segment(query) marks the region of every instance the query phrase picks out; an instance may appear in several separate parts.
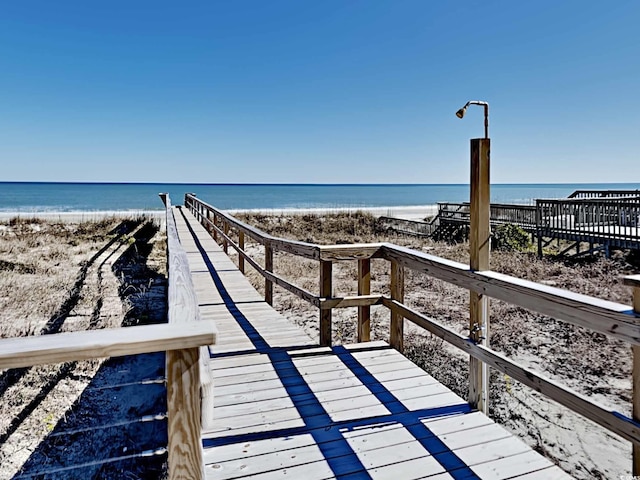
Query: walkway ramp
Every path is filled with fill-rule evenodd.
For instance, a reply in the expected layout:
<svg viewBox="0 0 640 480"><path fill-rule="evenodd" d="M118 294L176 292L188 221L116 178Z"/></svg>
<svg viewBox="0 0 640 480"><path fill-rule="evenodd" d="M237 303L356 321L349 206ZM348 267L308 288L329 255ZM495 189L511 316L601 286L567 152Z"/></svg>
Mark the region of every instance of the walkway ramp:
<svg viewBox="0 0 640 480"><path fill-rule="evenodd" d="M467 403L384 342L374 342L332 347L320 347L298 327L291 324L264 301L206 231L186 209L174 209L181 242L187 252L203 318L214 319L218 328L218 342L211 352L211 366L214 378L214 427L202 434L206 477L210 479L357 479L386 478L397 480L424 478L437 479L565 479L571 477L481 413L470 409Z"/></svg>

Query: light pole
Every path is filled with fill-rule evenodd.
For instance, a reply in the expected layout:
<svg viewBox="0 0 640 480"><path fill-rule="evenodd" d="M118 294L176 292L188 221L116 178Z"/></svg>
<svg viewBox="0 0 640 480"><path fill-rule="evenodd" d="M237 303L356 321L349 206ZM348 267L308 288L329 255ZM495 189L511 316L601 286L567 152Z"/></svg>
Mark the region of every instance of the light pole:
<svg viewBox="0 0 640 480"><path fill-rule="evenodd" d="M485 137L478 139L471 139L470 158L470 233L469 237L470 251L470 270L475 271L489 270L490 244L490 140L488 136L488 102L470 101L455 114L459 118L463 118L469 105L480 105L484 107ZM471 357L469 371L469 395L468 400L471 406L483 412L488 414L489 394L489 375L488 366L479 360ZM484 295L471 290L470 295L470 338L473 342L488 346L489 330L489 299Z"/></svg>

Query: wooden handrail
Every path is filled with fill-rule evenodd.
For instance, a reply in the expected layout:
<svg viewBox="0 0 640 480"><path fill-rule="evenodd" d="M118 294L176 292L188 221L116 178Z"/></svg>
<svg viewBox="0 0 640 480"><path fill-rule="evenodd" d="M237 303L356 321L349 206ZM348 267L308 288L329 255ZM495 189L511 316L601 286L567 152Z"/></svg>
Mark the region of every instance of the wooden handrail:
<svg viewBox="0 0 640 480"><path fill-rule="evenodd" d="M111 357L192 348L214 344L216 333L212 324L207 321L185 325L158 324L118 328L59 333L55 334L0 339L0 369L29 367L36 365L76 361L97 358Z"/></svg>
<svg viewBox="0 0 640 480"><path fill-rule="evenodd" d="M289 282L284 281L288 290L318 306L320 310L321 344L329 344L331 337L331 308L362 307L379 304L389 307L394 319L391 335L393 343L402 349L401 334L402 324L398 319L405 318L442 338L477 359L506 374L629 440L640 447L640 413L632 419L617 412L612 411L565 387L448 328L403 304L402 284L400 279L402 268L414 270L485 296L494 298L628 342L640 352L640 308L634 295L635 312L633 307L584 295L490 271L473 271L468 265L387 243L324 246L305 243L303 256L320 260L320 280L318 297L305 291L306 295L299 295ZM347 260L367 261L372 258L385 259L393 265L392 274L395 278L391 287L392 298L367 292L363 278L367 269L359 264L359 296L332 297L332 262ZM275 279L274 274L266 271L249 258L239 245L230 242L240 255L263 275ZM270 241L274 238L251 226L251 237ZM624 281L640 293L640 276L628 278ZM637 371L634 367L634 381L640 392L640 353ZM640 412L640 393L634 393L634 399ZM192 196L189 201L210 207ZM295 246L287 252L297 254ZM284 244L291 245L289 240L280 239ZM218 234L230 238L218 228Z"/></svg>
<svg viewBox="0 0 640 480"><path fill-rule="evenodd" d="M204 464L202 458L201 429L212 427L214 415L213 380L209 362L209 353L208 346L202 345L197 348L168 351L166 357L168 425L168 459L170 479L187 478L200 479L204 478ZM168 294L168 323L178 328L189 328L193 325L201 325L197 296L192 281L187 254L180 242L170 198L165 194L160 195L166 208L167 250L169 279Z"/></svg>

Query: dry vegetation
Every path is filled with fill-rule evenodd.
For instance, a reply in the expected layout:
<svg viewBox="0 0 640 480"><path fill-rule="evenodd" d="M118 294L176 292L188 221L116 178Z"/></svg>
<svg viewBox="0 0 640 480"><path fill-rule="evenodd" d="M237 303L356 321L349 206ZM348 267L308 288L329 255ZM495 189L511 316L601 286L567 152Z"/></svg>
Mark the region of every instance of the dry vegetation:
<svg viewBox="0 0 640 480"><path fill-rule="evenodd" d="M40 478L39 472L46 469L75 478L155 478L162 475L164 455L139 458L140 452L161 453L166 434L162 356L153 356L67 364L0 372L0 477ZM0 337L46 334L79 329L101 328L160 321L164 318L165 258L164 243L155 224L139 219L125 222L111 218L95 223L61 224L19 219L0 225ZM491 301L491 344L495 349L627 415L630 408L630 347L608 338L502 302ZM490 409L493 417L578 478L614 478L630 472L630 444L509 379L493 372ZM374 217L366 214L338 214L330 215L267 216L259 215L241 216L243 220L273 235L322 244L388 241L464 263L468 261L468 244L450 244L390 235L380 229ZM491 266L496 271L627 304L631 293L621 282L622 275L638 272L637 260L621 255L612 260L597 258L576 263L552 259L538 260L533 253L492 252ZM418 273L406 271L406 304L464 333L468 312L468 291ZM467 357L439 339L409 325L405 327L405 354L465 399L467 387ZM279 253L275 260L276 272L309 291L318 291L318 263ZM280 289L275 290L275 306L289 318L317 337L318 310ZM355 342L355 309L334 310L333 343ZM356 294L356 262L334 263L335 294ZM389 265L383 260L372 260L372 292L388 293ZM372 338L388 340L388 311L382 307L372 308ZM250 278L259 291L263 288L262 278L248 268ZM261 247L248 243L248 249L260 260ZM62 465L81 465L85 467L59 471ZM120 461L103 464L106 458L122 457ZM157 421L140 422L140 418L155 416Z"/></svg>
<svg viewBox="0 0 640 480"><path fill-rule="evenodd" d="M503 302L492 301L490 343L493 348L526 365L618 411L630 414L631 386L631 352L629 346L606 337ZM630 444L501 374L493 371L490 407L492 417L519 435L528 443L578 478L614 478L630 472L631 461ZM631 291L621 283L622 276L639 272L637 259L619 252L614 259L591 258L576 262L553 258L538 259L534 253L496 252L492 253L491 268L496 271L613 301L630 304ZM380 229L374 217L368 214L353 214L274 216L255 214L239 216L242 220L273 235L320 244L354 243L388 241L456 261L468 263L468 243L453 244L390 235ZM468 291L418 273L406 270L405 303L464 333L468 332ZM405 326L405 352L411 359L465 399L467 394L467 356L439 339L415 327ZM276 272L305 289L318 292L318 263L279 253L274 262ZM318 313L314 307L280 289L275 290L275 307L317 337ZM333 314L333 342L355 342L356 309L338 309ZM334 262L334 287L336 295L356 294L357 282L355 262ZM389 267L386 261L372 260L372 292L388 293ZM375 306L372 310L372 339L388 339L388 310ZM257 289L263 289L263 280L252 270L249 275ZM251 244L248 249L260 259L261 247Z"/></svg>
<svg viewBox="0 0 640 480"><path fill-rule="evenodd" d="M161 418L143 429L138 425L140 416L164 412L163 355L151 355L116 359L87 361L0 371L0 478L120 478L125 470L133 479L155 471L154 477L162 476L163 456L150 461L127 458L144 450L166 446L166 424ZM118 327L141 323L165 321L165 254L163 237L158 234L159 226L143 218L127 219L106 218L100 221L77 223L59 223L17 218L0 225L0 338L33 335L47 335L61 332ZM123 459L105 464L104 460L115 457ZM146 438L142 443L133 442L135 438ZM141 391L143 380L150 384Z"/></svg>

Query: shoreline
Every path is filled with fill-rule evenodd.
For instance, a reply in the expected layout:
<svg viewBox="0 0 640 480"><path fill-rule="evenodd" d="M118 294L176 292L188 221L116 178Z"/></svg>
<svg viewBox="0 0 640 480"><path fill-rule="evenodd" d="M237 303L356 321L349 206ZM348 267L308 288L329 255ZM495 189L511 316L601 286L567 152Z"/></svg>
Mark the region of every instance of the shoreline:
<svg viewBox="0 0 640 480"><path fill-rule="evenodd" d="M433 216L437 214L438 209L437 205L423 205L421 206L394 206L372 207L341 207L279 208L251 209L226 209L221 211L234 215L241 213L255 213L269 215L279 215L283 216L294 215L304 215L308 214L317 215L336 213L347 213L364 212L369 213L377 217L384 216L408 220L419 221L428 216ZM106 217L117 217L144 216L160 219L164 218L165 210L111 210L109 211L0 211L0 221L7 221L14 218L27 219L38 219L68 222L100 220Z"/></svg>
<svg viewBox="0 0 640 480"><path fill-rule="evenodd" d="M433 216L437 214L438 209L438 205L422 205L420 206L393 206L371 207L337 207L325 208L321 207L299 208L292 208L280 209L276 208L254 209L228 209L224 211L232 215L240 213L254 213L269 215L298 215L313 214L317 215L333 213L349 213L364 212L369 213L377 217L383 216L409 220L419 221L428 216Z"/></svg>

